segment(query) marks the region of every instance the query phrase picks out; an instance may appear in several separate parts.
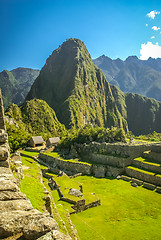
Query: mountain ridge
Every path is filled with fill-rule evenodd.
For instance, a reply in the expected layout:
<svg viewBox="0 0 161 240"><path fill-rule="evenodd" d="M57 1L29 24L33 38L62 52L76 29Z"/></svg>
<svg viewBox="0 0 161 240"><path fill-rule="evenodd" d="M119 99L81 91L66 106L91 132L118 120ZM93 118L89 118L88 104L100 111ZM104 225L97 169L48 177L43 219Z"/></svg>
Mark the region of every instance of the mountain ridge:
<svg viewBox="0 0 161 240"><path fill-rule="evenodd" d="M114 63L110 58L106 58L106 60L109 64L111 66L109 74L109 83L102 72L92 61L90 54L82 41L78 39L69 39L61 45L55 50L47 60L39 75L32 86L30 91L26 98L28 100L35 98L39 98L45 100L55 111L59 121L64 124L67 128L78 127L78 128L90 123L94 126L96 125L106 127L121 127L126 131L130 130L135 134L146 134L155 131L161 131L159 123L161 118L161 107L159 102L142 96L138 94L124 94L119 88L109 84L110 80L114 81L114 77L111 73L115 74L117 71L120 75L120 69L122 66L129 71L127 79L123 77L122 84L129 86L127 80L131 80L131 86L135 87L135 82L133 77L136 77L136 72L131 70L132 66L135 68L138 61L137 57L130 57L125 62L120 59L116 59ZM142 69L146 69L147 75L151 69L149 66L143 65L143 67L140 66L140 76L138 72L137 75L141 78ZM153 80L152 72L149 81ZM130 62L128 66L127 66L126 62ZM156 70L152 69L154 73Z"/></svg>
<svg viewBox="0 0 161 240"><path fill-rule="evenodd" d="M28 68L24 68L20 67L10 71L6 70L4 70L1 72L0 73L0 87L2 90L4 106L6 108L12 103L18 104L19 105L23 103L26 96L31 86L35 79L38 75L39 74L39 70Z"/></svg>
<svg viewBox="0 0 161 240"><path fill-rule="evenodd" d="M133 93L137 93L147 97L153 98L159 101L161 101L161 58L156 59L150 58L147 60L141 60L136 57L138 56L131 56L127 57L125 61L119 59L113 60L108 57L104 55L103 55L92 61L102 70L110 84L113 84L119 87L123 92L127 93L131 92Z"/></svg>

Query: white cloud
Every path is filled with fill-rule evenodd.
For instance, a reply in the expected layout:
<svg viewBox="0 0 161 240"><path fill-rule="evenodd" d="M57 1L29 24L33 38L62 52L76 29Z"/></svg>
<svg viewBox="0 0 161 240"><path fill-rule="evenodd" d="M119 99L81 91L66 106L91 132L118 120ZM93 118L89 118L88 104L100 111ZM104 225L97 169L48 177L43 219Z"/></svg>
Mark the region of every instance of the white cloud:
<svg viewBox="0 0 161 240"><path fill-rule="evenodd" d="M154 26L151 28L156 31L160 30L160 27Z"/></svg>
<svg viewBox="0 0 161 240"><path fill-rule="evenodd" d="M155 37L156 36L152 36L151 39L154 39Z"/></svg>
<svg viewBox="0 0 161 240"><path fill-rule="evenodd" d="M146 27L148 27L148 24L146 24Z"/></svg>
<svg viewBox="0 0 161 240"><path fill-rule="evenodd" d="M141 44L140 55L141 55L140 58L142 60L146 60L150 57L155 58L161 58L161 46L158 45L158 43L154 44L151 43L153 42L147 42L147 44L143 43L145 44Z"/></svg>
<svg viewBox="0 0 161 240"><path fill-rule="evenodd" d="M154 10L147 14L147 15L149 18L154 19L157 14L161 14L159 13L161 12Z"/></svg>

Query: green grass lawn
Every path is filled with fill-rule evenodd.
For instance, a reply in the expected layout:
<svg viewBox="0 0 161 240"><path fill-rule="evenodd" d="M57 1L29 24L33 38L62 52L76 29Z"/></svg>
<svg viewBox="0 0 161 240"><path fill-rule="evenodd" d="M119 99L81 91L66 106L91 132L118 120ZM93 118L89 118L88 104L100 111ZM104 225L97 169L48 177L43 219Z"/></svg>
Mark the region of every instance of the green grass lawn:
<svg viewBox="0 0 161 240"><path fill-rule="evenodd" d="M29 152L30 153L26 152L23 151L23 153L27 155L28 154L30 155L29 157L23 156L21 155L22 164L23 164L24 177L21 181L21 191L26 194L27 197L31 202L34 208L35 208L42 212L44 211L44 202L43 198L45 195L43 192L43 186L41 182L40 181L40 176L41 170L37 162L35 162L30 156L32 156L37 154Z"/></svg>
<svg viewBox="0 0 161 240"><path fill-rule="evenodd" d="M97 240L101 239L110 240L157 240L161 239L161 194L146 189L141 187L133 188L128 182L114 179L100 179L89 176L80 176L75 178L72 187L82 183L83 189L83 194L95 194L101 201L101 206L89 209L83 212L71 215L71 219L77 229L80 240ZM26 193L26 194L31 201L34 207L42 211L44 204L42 198L44 194L43 193L42 185L39 180L40 167L44 167L39 165L30 157L23 156L22 159L23 165L27 167L24 169L25 177L21 183L21 190ZM58 192L54 190L51 193L54 199L58 212L63 220L71 235L71 227L67 216L71 209L71 204L59 200ZM59 184L63 187L71 184L72 179L60 178L55 176ZM59 224L61 231L65 233L61 221L60 223L55 214L55 217ZM44 183L49 191L47 179L44 179ZM52 174L54 178L54 174Z"/></svg>
<svg viewBox="0 0 161 240"><path fill-rule="evenodd" d="M77 214L71 215L71 218L76 227L81 240L91 239L92 240L98 239L117 240L142 240L161 239L161 196L157 193L147 190L141 187L134 188L128 183L124 181L113 179L115 180L105 179L97 179L93 177L86 176L82 176L77 178L78 182L84 183L84 187L88 189L90 192L94 192L101 200L101 206L93 208Z"/></svg>

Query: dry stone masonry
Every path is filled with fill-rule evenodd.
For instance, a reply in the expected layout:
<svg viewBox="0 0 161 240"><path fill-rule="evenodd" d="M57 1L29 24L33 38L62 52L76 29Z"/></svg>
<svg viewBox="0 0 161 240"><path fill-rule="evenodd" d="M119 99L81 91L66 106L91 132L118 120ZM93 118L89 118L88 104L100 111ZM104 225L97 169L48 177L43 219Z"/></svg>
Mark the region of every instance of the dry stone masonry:
<svg viewBox="0 0 161 240"><path fill-rule="evenodd" d="M161 144L159 143L148 144L144 143L135 143L130 144L124 143L104 143L92 142L88 144L78 144L73 147L80 158L76 161L61 159L50 156L46 153L41 152L39 156L47 165L56 170L61 170L65 172L70 172L72 175L81 173L87 175L92 175L99 178L108 177L117 177L117 179L121 179L130 182L132 186L142 186L146 188L151 190L155 189L155 191L161 193Z"/></svg>
<svg viewBox="0 0 161 240"><path fill-rule="evenodd" d="M0 217L0 239L4 239L13 236L13 240L20 239L27 239L34 240L39 238L42 239L71 239L70 237L66 236L58 231L58 225L54 219L44 214L33 208L29 200L27 199L25 194L21 193L18 184L17 186L17 181L14 177L10 168L9 167L9 151L8 138L5 125L4 119L3 104L2 100L1 91L0 92ZM14 158L19 159L19 155L15 155ZM21 175L21 169L20 172Z"/></svg>

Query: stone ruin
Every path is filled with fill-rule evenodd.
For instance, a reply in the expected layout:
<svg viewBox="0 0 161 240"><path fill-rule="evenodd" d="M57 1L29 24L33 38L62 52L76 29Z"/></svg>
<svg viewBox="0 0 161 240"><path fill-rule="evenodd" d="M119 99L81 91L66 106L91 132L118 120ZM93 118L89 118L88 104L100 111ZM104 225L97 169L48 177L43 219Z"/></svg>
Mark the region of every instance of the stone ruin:
<svg viewBox="0 0 161 240"><path fill-rule="evenodd" d="M8 136L6 132L6 128L4 118L4 114L1 90L0 91L0 217L0 239L9 239L10 236L14 240L19 239L31 239L29 240L36 239L50 239L48 240L55 239L59 240L62 239L67 240L71 239L70 237L65 235L59 231L58 225L56 221L48 215L44 214L33 208L30 202L26 197L27 196L20 191L19 185L14 177L9 165L9 158L10 156L9 151ZM17 164L18 164L20 168L19 154L12 156L17 160ZM23 173L19 170L20 175Z"/></svg>

